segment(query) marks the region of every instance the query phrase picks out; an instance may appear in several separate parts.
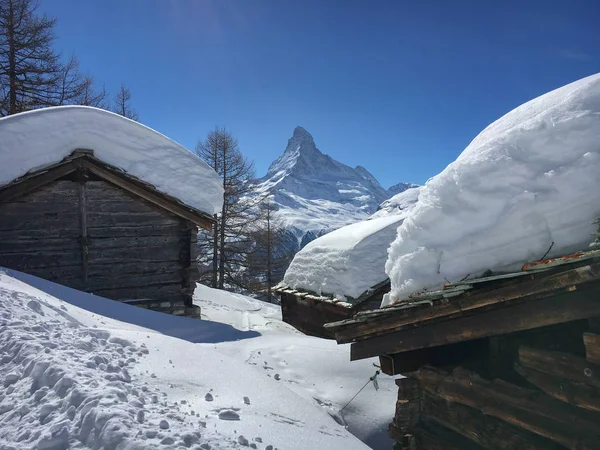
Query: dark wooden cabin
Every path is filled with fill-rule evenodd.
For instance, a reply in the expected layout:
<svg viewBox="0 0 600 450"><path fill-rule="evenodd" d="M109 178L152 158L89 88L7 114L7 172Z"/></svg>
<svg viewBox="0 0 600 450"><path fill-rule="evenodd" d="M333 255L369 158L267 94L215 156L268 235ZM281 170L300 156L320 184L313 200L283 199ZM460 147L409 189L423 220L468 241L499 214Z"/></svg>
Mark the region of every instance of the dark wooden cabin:
<svg viewBox="0 0 600 450"><path fill-rule="evenodd" d="M273 289L280 294L283 320L305 334L313 336L331 339L336 338L331 330L324 328L324 324L350 318L360 311L376 308L380 305L384 294L389 291L390 285L389 280L386 279L355 298L347 297L345 301L340 301L332 295L323 294L319 295L312 292L292 289L282 283Z"/></svg>
<svg viewBox="0 0 600 450"><path fill-rule="evenodd" d="M209 215L185 205L175 198L158 191L151 185L95 158L92 150L74 152L58 164L30 173L0 188L0 265L27 273L77 289L109 298L177 314L200 315L191 302L197 276L196 259L196 244L198 227L211 228L212 220Z"/></svg>
<svg viewBox="0 0 600 450"><path fill-rule="evenodd" d="M397 379L398 391L395 416L388 429L397 449L443 449L447 450L516 449L600 449L600 251L592 251L527 265L518 273L467 281L433 292L423 292L393 306L359 313L350 319L326 325L340 343L351 343L351 360L379 356L382 371L390 375L403 374L407 378Z"/></svg>

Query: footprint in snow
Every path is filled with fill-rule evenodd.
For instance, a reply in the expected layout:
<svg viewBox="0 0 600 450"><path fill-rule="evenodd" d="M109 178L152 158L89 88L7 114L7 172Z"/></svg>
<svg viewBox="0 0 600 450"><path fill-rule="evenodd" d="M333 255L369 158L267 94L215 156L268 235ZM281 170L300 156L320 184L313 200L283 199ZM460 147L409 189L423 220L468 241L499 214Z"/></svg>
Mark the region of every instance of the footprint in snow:
<svg viewBox="0 0 600 450"><path fill-rule="evenodd" d="M243 398L244 402L246 405L250 405L250 402L249 397L245 396Z"/></svg>
<svg viewBox="0 0 600 450"><path fill-rule="evenodd" d="M213 398L212 394L208 393L205 396L205 401L211 402L212 400L213 402Z"/></svg>

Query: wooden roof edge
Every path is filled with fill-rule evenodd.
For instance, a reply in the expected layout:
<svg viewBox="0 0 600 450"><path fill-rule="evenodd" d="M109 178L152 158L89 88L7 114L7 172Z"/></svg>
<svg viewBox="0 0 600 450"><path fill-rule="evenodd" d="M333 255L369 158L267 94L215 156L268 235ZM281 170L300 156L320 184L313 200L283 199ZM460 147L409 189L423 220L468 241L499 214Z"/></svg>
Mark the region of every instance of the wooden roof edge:
<svg viewBox="0 0 600 450"><path fill-rule="evenodd" d="M0 202L7 201L19 197L72 172L83 166L102 178L166 210L208 230L212 229L214 218L210 215L186 204L177 198L159 190L153 185L115 166L109 164L95 157L92 149L76 149L61 161L29 172L5 185L0 187ZM145 196L142 190L149 191Z"/></svg>
<svg viewBox="0 0 600 450"><path fill-rule="evenodd" d="M587 260L587 264L574 267L565 265L564 270L551 272L527 282L502 286L488 291L470 291L466 293L464 299L439 301L426 300L398 306L360 312L350 319L330 324L326 327L335 331L337 343L357 342L415 327L427 326L432 322L455 319L469 315L475 315L482 311L504 307L509 308L518 300L551 298L564 292L590 288L600 284L600 257ZM432 307L423 307L428 304Z"/></svg>
<svg viewBox="0 0 600 450"><path fill-rule="evenodd" d="M390 282L389 277L371 287L356 298L348 296L346 296L346 300L338 298L333 294L321 294L308 290L304 290L293 288L283 283L277 285L273 288L274 292L291 294L303 298L309 298L314 300L337 304L349 308L353 308L365 302L372 296L378 293L387 286L388 286Z"/></svg>

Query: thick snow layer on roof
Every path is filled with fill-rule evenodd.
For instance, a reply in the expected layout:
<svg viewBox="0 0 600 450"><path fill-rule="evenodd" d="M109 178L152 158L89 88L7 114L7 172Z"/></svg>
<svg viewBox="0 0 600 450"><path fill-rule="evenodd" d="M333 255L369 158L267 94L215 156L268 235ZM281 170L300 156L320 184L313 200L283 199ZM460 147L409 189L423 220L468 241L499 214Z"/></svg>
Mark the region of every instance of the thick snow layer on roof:
<svg viewBox="0 0 600 450"><path fill-rule="evenodd" d="M65 106L37 110L6 117L0 119L0 187L29 172L59 162L77 149L93 150L95 157L155 186L157 190L177 198L187 205L212 215L221 209L223 194L222 183L216 173L198 157L167 137L143 125L113 113L95 108L80 106Z"/></svg>
<svg viewBox="0 0 600 450"><path fill-rule="evenodd" d="M592 221L600 216L600 74L596 74L553 91L520 106L490 125L478 135L456 160L441 173L429 181L420 193L418 203L399 229L397 238L391 245L385 269L392 282L391 293L384 300L384 305L404 299L410 293L443 284L444 280L457 281L468 275L476 276L488 269L499 271L519 269L523 263L540 259L553 244L549 257L564 254L587 247L595 228Z"/></svg>
<svg viewBox="0 0 600 450"><path fill-rule="evenodd" d="M398 214L411 207L417 202L420 190L421 190L422 186L416 186L408 189L395 195L381 204L377 212L375 212L370 218L375 218Z"/></svg>
<svg viewBox="0 0 600 450"><path fill-rule="evenodd" d="M384 269L387 249L396 235L396 230L404 219L405 213L365 221L346 226L329 233L311 242L296 254L284 277L283 283L295 289L307 290L321 294L332 294L342 300L347 296L356 298L371 287L387 279Z"/></svg>

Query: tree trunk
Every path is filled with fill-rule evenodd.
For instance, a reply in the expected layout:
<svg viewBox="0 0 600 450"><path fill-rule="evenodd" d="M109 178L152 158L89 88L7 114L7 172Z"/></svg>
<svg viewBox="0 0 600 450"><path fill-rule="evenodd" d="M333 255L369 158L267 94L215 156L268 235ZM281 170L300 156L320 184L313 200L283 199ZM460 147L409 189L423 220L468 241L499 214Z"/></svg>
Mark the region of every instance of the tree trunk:
<svg viewBox="0 0 600 450"><path fill-rule="evenodd" d="M271 253L272 243L271 228L270 205L267 211L267 272L267 289L268 301L272 303L272 272Z"/></svg>
<svg viewBox="0 0 600 450"><path fill-rule="evenodd" d="M212 272L211 287L217 288L218 284L217 282L218 276L218 260L219 244L218 223L217 214L215 214L214 217L215 222L213 228L213 251L212 268Z"/></svg>
<svg viewBox="0 0 600 450"><path fill-rule="evenodd" d="M222 209L220 231L220 240L219 263L219 289L224 289L225 261L225 234L227 215L226 205L227 203L227 197L225 193ZM225 191L227 188L227 154L224 149L223 160L223 184Z"/></svg>
<svg viewBox="0 0 600 450"><path fill-rule="evenodd" d="M14 9L13 2L9 0L9 19L7 29L9 51L8 52L8 57L9 95L9 115L17 113L17 90L16 67L16 53L14 37Z"/></svg>

